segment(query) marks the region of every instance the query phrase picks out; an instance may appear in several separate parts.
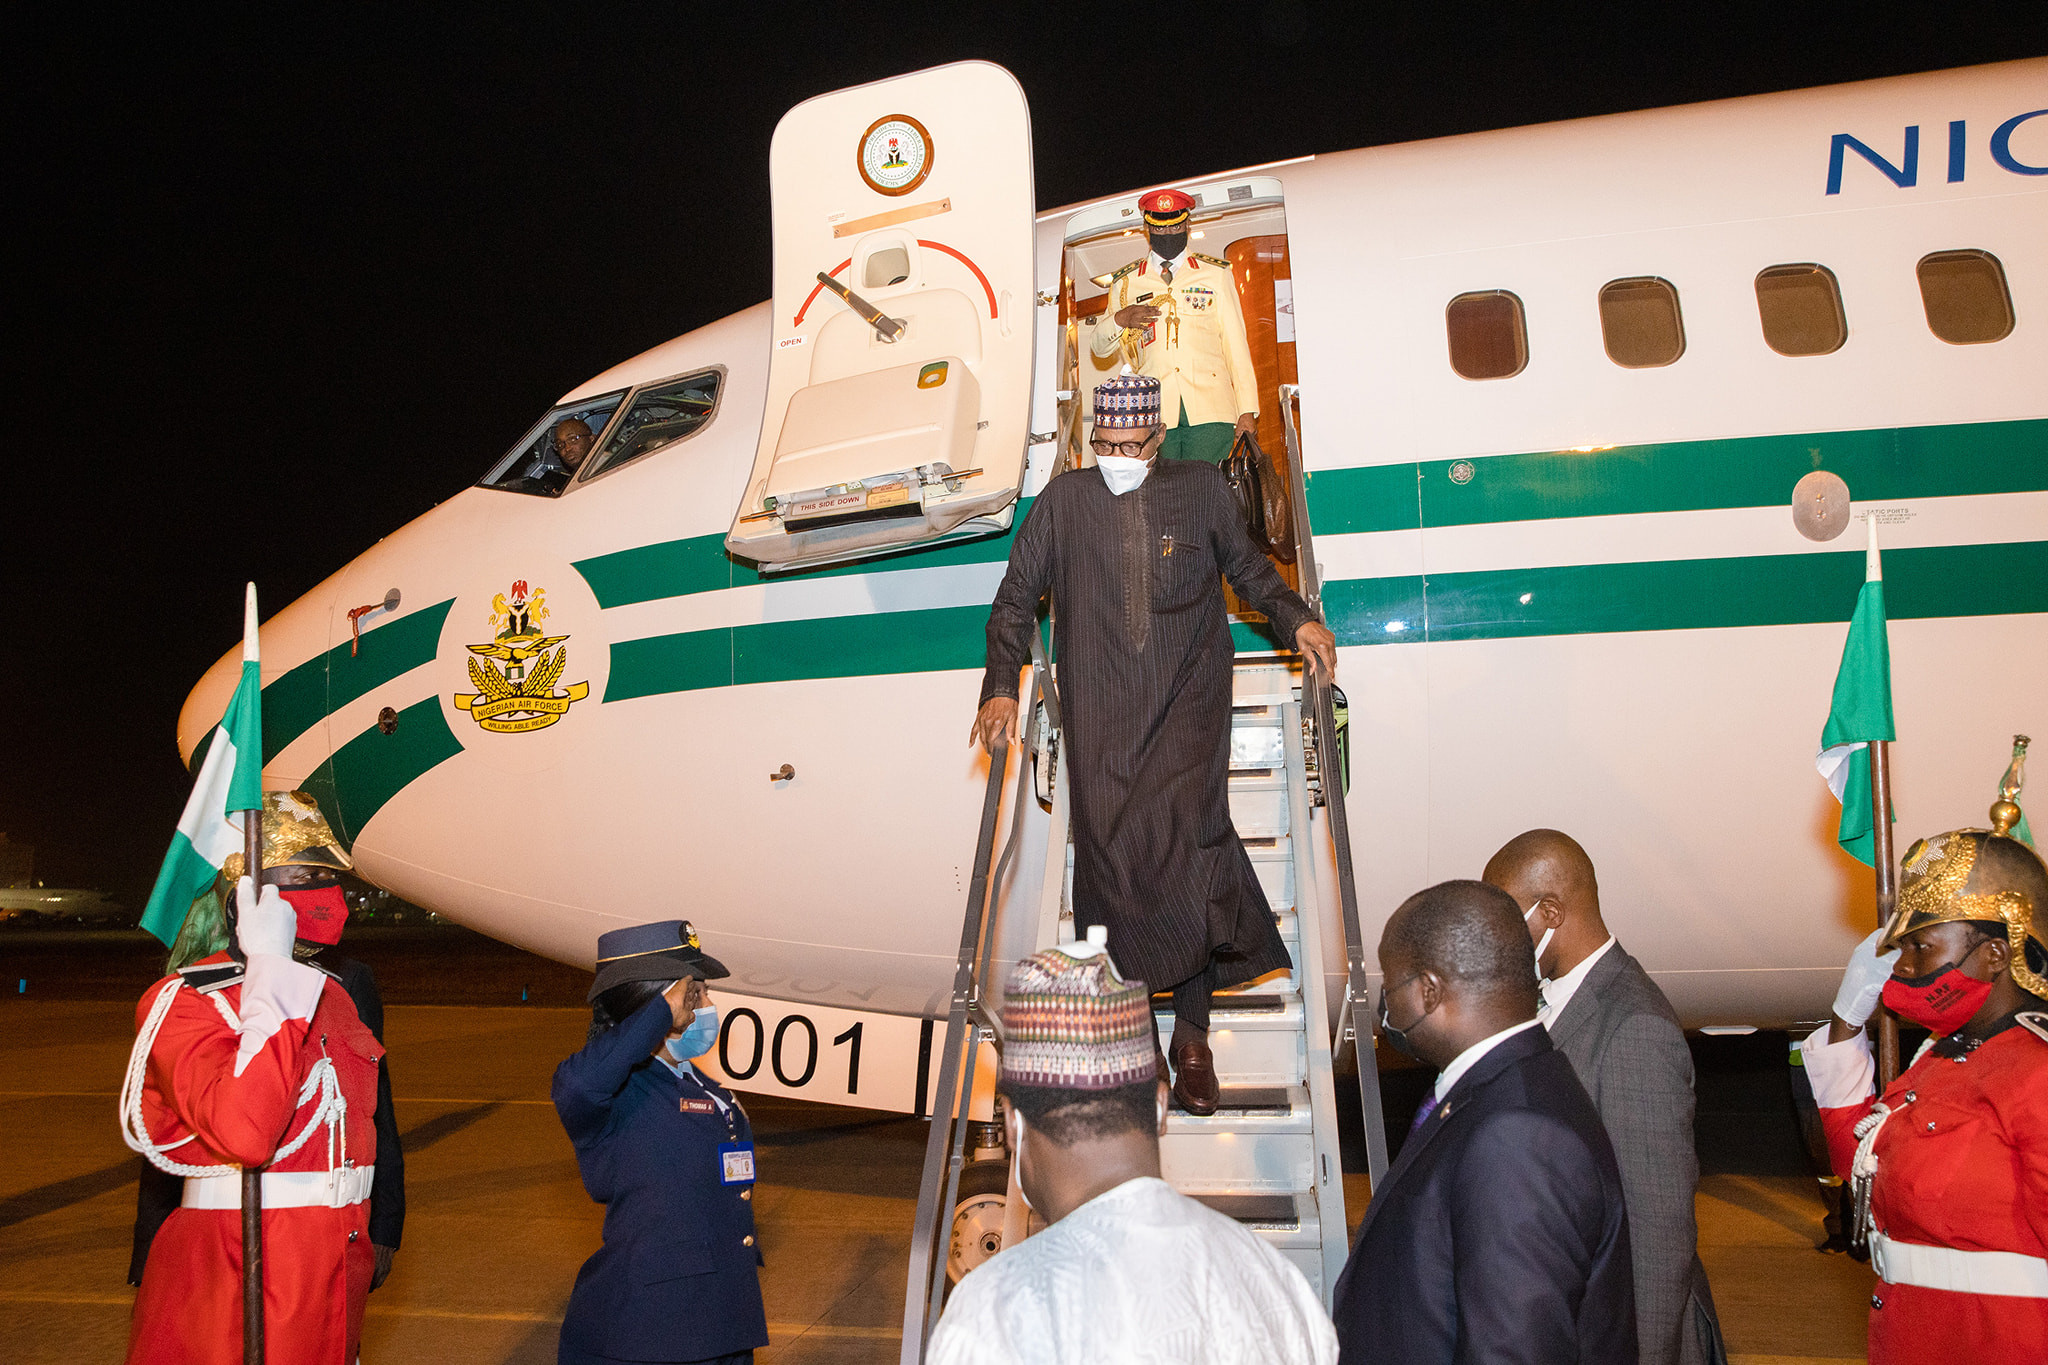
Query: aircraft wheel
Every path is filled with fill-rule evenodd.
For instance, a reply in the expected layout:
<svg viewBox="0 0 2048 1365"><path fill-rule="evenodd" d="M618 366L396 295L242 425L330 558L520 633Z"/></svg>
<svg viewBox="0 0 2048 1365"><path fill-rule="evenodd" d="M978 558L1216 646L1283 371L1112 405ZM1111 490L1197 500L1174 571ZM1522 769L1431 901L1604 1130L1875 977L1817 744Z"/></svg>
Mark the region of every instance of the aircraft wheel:
<svg viewBox="0 0 2048 1365"><path fill-rule="evenodd" d="M962 1169L950 1225L947 1268L948 1285L957 1284L963 1276L1001 1250L1009 1174L1007 1162L986 1160L969 1163Z"/></svg>

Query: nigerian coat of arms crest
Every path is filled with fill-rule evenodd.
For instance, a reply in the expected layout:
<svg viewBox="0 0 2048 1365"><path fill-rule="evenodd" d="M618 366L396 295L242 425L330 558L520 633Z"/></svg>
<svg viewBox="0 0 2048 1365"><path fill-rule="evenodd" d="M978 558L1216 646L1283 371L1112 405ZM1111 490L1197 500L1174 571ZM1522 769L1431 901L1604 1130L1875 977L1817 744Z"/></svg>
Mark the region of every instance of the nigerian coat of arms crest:
<svg viewBox="0 0 2048 1365"><path fill-rule="evenodd" d="M541 624L550 616L543 589L530 589L525 579L513 582L509 592L494 596L489 622L496 632L489 642L469 645L468 675L477 692L453 695L454 706L468 713L483 729L499 733L520 733L543 729L555 723L590 692L587 680L558 687L567 665L567 635L546 635Z"/></svg>

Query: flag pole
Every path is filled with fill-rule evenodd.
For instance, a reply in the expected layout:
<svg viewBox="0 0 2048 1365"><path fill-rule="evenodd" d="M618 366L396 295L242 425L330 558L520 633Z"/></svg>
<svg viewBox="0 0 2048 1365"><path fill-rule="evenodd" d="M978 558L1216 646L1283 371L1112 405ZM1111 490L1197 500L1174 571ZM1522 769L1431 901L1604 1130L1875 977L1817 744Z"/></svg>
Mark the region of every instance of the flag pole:
<svg viewBox="0 0 2048 1365"><path fill-rule="evenodd" d="M1880 929L1891 924L1897 902L1897 869L1894 852L1888 741L1880 738L1867 741L1871 801L1872 857L1877 918ZM1900 1046L1897 1016L1880 1003L1876 1015L1878 1088L1880 1093L1900 1074ZM1874 513L1867 513L1866 582L1882 580L1877 520ZM1888 666L1886 684L1889 691Z"/></svg>
<svg viewBox="0 0 2048 1365"><path fill-rule="evenodd" d="M244 1167L241 1174L243 1365L265 1365L261 1167ZM244 811L245 872L260 897L262 866L262 811ZM246 585L244 663L260 660L256 588L253 582ZM240 913L249 914L254 906L244 906Z"/></svg>
<svg viewBox="0 0 2048 1365"><path fill-rule="evenodd" d="M1879 739L1868 743L1873 817L1873 868L1877 915L1880 928L1891 924L1897 902L1897 866L1894 860L1888 742ZM1900 1041L1897 1015L1880 1004L1877 1014L1878 1089L1881 1094L1900 1072Z"/></svg>

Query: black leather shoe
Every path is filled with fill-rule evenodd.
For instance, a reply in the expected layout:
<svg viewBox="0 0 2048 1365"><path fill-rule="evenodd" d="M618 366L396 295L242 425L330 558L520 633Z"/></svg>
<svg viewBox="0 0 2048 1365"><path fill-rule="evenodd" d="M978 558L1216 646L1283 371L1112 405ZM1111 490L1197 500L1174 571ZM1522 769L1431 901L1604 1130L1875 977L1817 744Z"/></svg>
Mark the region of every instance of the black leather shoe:
<svg viewBox="0 0 2048 1365"><path fill-rule="evenodd" d="M1220 1102L1220 1086L1214 1067L1212 1051L1206 1042L1188 1042L1174 1046L1172 1053L1174 1068L1173 1095L1188 1113L1199 1117L1215 1114Z"/></svg>

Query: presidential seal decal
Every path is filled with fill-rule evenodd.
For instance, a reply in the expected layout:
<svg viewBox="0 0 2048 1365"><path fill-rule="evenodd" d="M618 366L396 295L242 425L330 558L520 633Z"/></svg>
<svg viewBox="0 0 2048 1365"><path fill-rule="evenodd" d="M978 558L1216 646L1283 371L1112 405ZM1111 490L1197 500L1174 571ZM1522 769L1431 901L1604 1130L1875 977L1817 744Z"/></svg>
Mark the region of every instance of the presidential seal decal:
<svg viewBox="0 0 2048 1365"><path fill-rule="evenodd" d="M589 694L589 682L579 682L557 689L567 664L566 635L546 636L540 624L550 615L542 588L530 591L524 579L512 583L509 593L495 595L488 620L497 632L489 643L469 645L468 675L477 692L453 695L454 706L468 713L483 729L498 733L523 733L549 727Z"/></svg>
<svg viewBox="0 0 2048 1365"><path fill-rule="evenodd" d="M909 193L925 180L932 167L933 145L929 133L919 121L907 115L890 115L875 121L861 137L857 150L857 165L864 182L878 193L894 196Z"/></svg>

